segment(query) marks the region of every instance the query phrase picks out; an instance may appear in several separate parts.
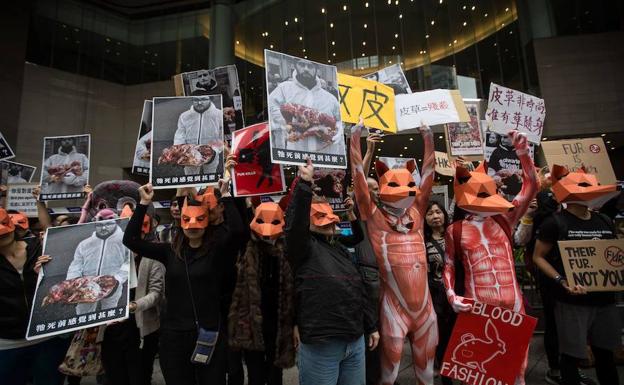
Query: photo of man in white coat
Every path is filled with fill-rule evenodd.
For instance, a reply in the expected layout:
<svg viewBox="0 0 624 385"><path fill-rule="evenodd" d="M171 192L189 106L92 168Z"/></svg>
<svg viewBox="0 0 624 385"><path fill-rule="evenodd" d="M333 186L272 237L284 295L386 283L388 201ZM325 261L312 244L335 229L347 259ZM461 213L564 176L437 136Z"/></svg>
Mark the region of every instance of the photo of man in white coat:
<svg viewBox="0 0 624 385"><path fill-rule="evenodd" d="M82 192L84 187L88 182L89 172L89 161L87 155L78 152L76 148L74 137L66 137L61 139L58 151L54 154L45 159L42 169L42 193L46 194ZM64 174L50 173L50 170L59 169L66 168ZM49 141L55 139L45 139Z"/></svg>

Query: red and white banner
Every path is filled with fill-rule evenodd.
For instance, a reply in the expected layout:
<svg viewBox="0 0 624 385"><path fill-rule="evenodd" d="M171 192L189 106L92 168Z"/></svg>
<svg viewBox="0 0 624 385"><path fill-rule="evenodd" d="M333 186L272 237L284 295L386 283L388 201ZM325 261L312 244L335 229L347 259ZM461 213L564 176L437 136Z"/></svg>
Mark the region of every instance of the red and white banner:
<svg viewBox="0 0 624 385"><path fill-rule="evenodd" d="M259 123L233 132L232 151L236 158L237 165L234 169L233 178L234 196L249 196L271 194L279 193L285 191L286 184L285 184L282 166L271 162L271 157L269 141L269 135L270 135L268 123Z"/></svg>
<svg viewBox="0 0 624 385"><path fill-rule="evenodd" d="M513 385L520 372L537 319L529 316L506 309L477 302L473 302L473 306L471 311L459 314L448 345L441 367L440 374L463 382L470 385L496 384L507 385Z"/></svg>

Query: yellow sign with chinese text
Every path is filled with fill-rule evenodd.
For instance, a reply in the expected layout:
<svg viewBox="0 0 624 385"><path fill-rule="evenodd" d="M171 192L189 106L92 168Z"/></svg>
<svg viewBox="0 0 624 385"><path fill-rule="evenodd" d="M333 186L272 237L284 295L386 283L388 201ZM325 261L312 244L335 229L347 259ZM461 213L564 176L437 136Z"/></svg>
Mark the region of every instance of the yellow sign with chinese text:
<svg viewBox="0 0 624 385"><path fill-rule="evenodd" d="M358 123L361 116L364 120L364 126L378 129L389 132L396 133L397 129L395 110L395 97L393 89L388 86L378 82L344 74L338 73L338 83L340 98L340 108L342 120L349 123Z"/></svg>

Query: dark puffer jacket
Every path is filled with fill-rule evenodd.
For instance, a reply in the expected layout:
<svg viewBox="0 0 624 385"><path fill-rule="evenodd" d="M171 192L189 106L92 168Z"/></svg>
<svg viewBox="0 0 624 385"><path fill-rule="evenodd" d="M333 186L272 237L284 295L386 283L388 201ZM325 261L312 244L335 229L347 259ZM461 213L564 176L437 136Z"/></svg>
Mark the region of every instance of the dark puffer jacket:
<svg viewBox="0 0 624 385"><path fill-rule="evenodd" d="M287 211L285 232L286 236L287 255L294 269L295 277L295 288L296 318L302 343L308 344L337 339L352 341L364 334L369 334L376 331L376 316L368 311L367 293L361 274L346 248L337 237L331 242L326 236L310 232L310 209L312 201L312 191L310 183L300 179L294 190L293 196ZM353 221L352 226L354 235L349 240L348 244L358 243L364 238L358 221Z"/></svg>

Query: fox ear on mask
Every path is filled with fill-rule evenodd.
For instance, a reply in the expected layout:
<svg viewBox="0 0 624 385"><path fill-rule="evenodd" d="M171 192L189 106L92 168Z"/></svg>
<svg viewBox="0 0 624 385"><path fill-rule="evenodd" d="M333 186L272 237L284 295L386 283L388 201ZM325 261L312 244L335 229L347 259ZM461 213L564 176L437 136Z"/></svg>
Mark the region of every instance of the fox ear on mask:
<svg viewBox="0 0 624 385"><path fill-rule="evenodd" d="M389 169L387 165L383 162L378 160L376 161L375 162L375 168L378 178L379 178L385 174Z"/></svg>
<svg viewBox="0 0 624 385"><path fill-rule="evenodd" d="M405 166L407 170L411 173L413 173L416 169L416 163L414 159L410 159L406 164Z"/></svg>
<svg viewBox="0 0 624 385"><path fill-rule="evenodd" d="M551 178L555 181L557 181L569 174L569 170L564 166L554 164L552 168L551 173Z"/></svg>
<svg viewBox="0 0 624 385"><path fill-rule="evenodd" d="M458 184L462 184L467 182L470 179L471 175L469 170L463 166L459 165L457 165L455 171L455 177Z"/></svg>
<svg viewBox="0 0 624 385"><path fill-rule="evenodd" d="M487 174L488 165L486 160L483 160L475 169L474 171L476 172L480 172L486 174Z"/></svg>

